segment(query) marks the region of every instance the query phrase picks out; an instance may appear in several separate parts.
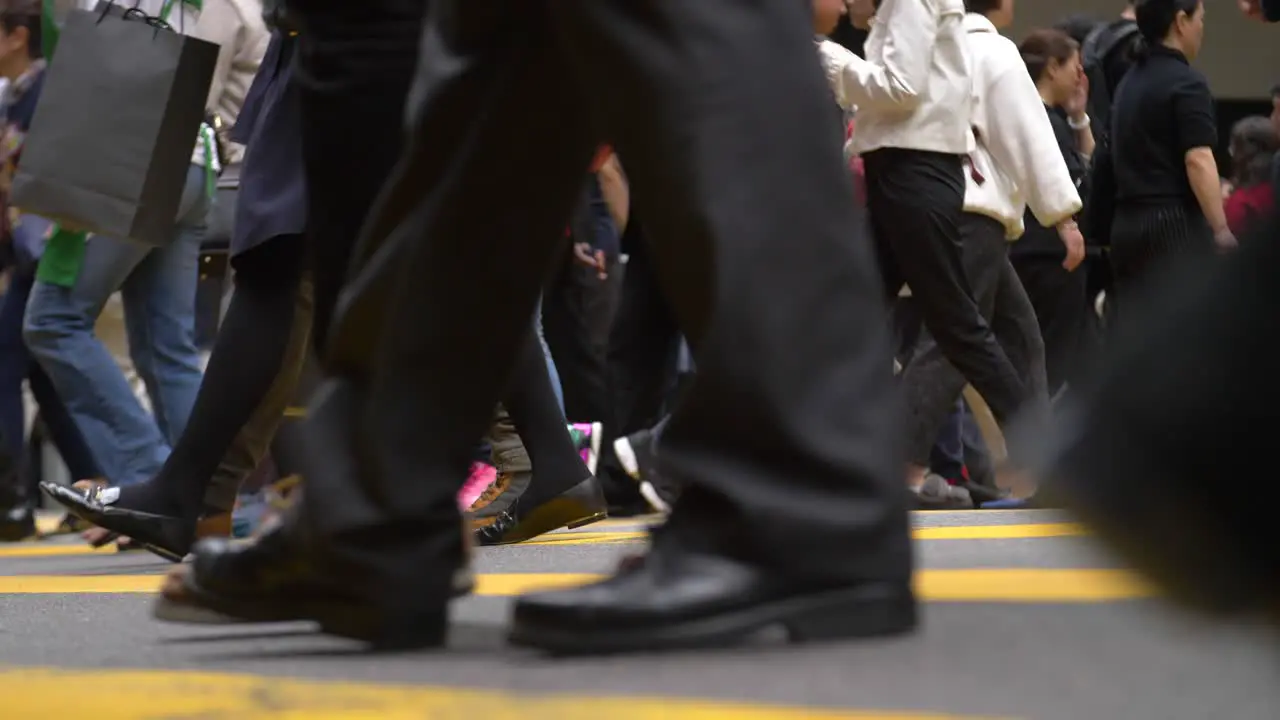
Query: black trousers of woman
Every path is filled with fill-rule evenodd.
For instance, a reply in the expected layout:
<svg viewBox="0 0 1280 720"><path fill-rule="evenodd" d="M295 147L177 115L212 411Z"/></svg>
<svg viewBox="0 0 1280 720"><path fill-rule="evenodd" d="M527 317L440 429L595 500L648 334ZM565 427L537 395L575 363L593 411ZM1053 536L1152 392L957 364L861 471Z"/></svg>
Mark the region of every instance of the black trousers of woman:
<svg viewBox="0 0 1280 720"><path fill-rule="evenodd" d="M1000 349L1015 370L1027 396L1023 413L1045 415L1048 409L1043 342L1031 302L1008 260L1008 244L1005 225L993 219L971 213L963 213L960 222L963 269L982 317L999 343ZM931 451L945 422L963 392L967 379L927 327L901 377L908 408L907 425L907 462L928 468ZM928 306L922 303L921 312L928 313ZM922 318L928 326L930 318L926 313Z"/></svg>
<svg viewBox="0 0 1280 720"><path fill-rule="evenodd" d="M961 252L961 232L965 179L961 156L885 147L865 154L868 213L888 298L894 301L904 283L909 286L920 317L944 355L987 402L999 422L1010 421L1032 396L982 315L964 269Z"/></svg>
<svg viewBox="0 0 1280 720"><path fill-rule="evenodd" d="M1061 258L1050 256L1025 256L1011 255L1011 262L1032 304L1044 343L1045 361L1049 396L1053 397L1070 381L1074 379L1081 364L1088 357L1091 344L1086 341L1094 330L1090 318L1092 311L1087 291L1088 279L1084 266L1070 272L1063 267Z"/></svg>

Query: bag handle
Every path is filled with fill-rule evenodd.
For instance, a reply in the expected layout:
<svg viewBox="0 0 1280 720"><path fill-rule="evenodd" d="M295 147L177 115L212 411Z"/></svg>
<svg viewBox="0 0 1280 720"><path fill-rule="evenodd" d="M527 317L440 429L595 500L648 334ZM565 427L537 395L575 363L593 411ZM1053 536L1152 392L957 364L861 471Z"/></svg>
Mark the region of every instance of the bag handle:
<svg viewBox="0 0 1280 720"><path fill-rule="evenodd" d="M123 12L123 19L128 20L139 20L152 27L157 33L161 30L174 31L173 27L166 19L175 5L179 5L179 27L177 31L180 34L185 34L185 15L180 6L190 4L198 7L201 3L197 0L164 0L159 16L150 16L140 9L141 0L135 0L133 6ZM106 0L97 22L101 23L116 4L115 0Z"/></svg>

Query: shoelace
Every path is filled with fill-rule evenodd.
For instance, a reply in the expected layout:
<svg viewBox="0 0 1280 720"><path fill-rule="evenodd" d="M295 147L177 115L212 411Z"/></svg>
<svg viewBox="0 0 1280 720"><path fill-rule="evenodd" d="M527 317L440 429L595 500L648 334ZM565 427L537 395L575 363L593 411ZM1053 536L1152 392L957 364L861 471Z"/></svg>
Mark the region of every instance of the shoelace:
<svg viewBox="0 0 1280 720"><path fill-rule="evenodd" d="M291 505L293 492L301 485L301 475L293 474L279 480L268 487L266 497L268 506L274 511L283 511Z"/></svg>
<svg viewBox="0 0 1280 720"><path fill-rule="evenodd" d="M499 473L498 476L470 507L472 511L479 509L489 504L504 492L509 486L509 476L505 473Z"/></svg>

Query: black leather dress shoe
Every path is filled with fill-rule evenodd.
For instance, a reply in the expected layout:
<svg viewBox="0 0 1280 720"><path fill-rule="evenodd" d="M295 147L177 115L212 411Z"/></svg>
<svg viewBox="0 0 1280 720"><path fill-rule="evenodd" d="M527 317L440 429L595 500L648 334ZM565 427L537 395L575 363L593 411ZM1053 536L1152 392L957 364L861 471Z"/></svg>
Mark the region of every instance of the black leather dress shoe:
<svg viewBox="0 0 1280 720"><path fill-rule="evenodd" d="M468 593L474 581L469 573L452 575L452 588L442 588L439 599L420 606L405 607L398 597L378 597L371 600L367 594L336 577L325 576L309 560L286 525L280 524L250 543L237 543L224 539L206 539L195 544L191 565L177 569L166 584L154 612L158 618L186 622L230 622L257 623L311 621L318 623L324 632L368 643L378 650L412 649L439 646L445 641L447 603L460 581Z"/></svg>
<svg viewBox="0 0 1280 720"><path fill-rule="evenodd" d="M525 596L516 602L510 639L513 644L561 654L588 654L729 646L749 640L765 629L782 627L792 643L907 633L917 625L916 602L908 580L865 582L847 585L806 585L762 573L757 569L723 557L659 552L626 565L614 578L579 588Z"/></svg>
<svg viewBox="0 0 1280 720"><path fill-rule="evenodd" d="M560 528L577 528L605 519L608 515L608 506L599 480L592 476L564 492L539 504L532 503L523 495L514 497L503 510L487 517L479 516L473 521L477 545L486 546L518 543Z"/></svg>
<svg viewBox="0 0 1280 720"><path fill-rule="evenodd" d="M30 503L22 502L6 508L0 508L0 542L18 542L36 536L37 532L34 507Z"/></svg>

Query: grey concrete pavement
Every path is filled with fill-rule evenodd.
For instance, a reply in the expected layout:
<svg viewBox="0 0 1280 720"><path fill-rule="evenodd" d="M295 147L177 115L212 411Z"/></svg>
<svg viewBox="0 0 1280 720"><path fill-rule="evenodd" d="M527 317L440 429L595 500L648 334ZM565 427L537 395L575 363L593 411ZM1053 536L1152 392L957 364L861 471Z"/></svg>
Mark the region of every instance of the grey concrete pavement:
<svg viewBox="0 0 1280 720"><path fill-rule="evenodd" d="M920 633L896 640L782 648L765 639L751 647L721 652L579 660L552 660L503 646L503 628L512 599L479 596L457 602L451 644L446 651L392 656L366 656L350 644L313 634L307 625L198 628L160 624L150 619L147 594L0 594L0 678L7 667L187 669L278 676L489 688L530 693L714 698L833 708L869 708L1056 720L1273 720L1280 716L1280 656L1275 635L1255 627L1222 627L1188 616L1154 599L1079 603L973 602L928 603ZM1109 568L1117 565L1086 536L1029 539L933 540L917 542L921 568ZM643 549L642 540L604 541L596 531L597 542L484 549L478 554L479 573L606 573L622 555ZM135 575L162 572L168 565L144 555L6 557L0 552L0 577ZM973 513L917 518L917 526L1014 525L1070 522L1048 513ZM625 533L632 528L614 525L607 533Z"/></svg>

